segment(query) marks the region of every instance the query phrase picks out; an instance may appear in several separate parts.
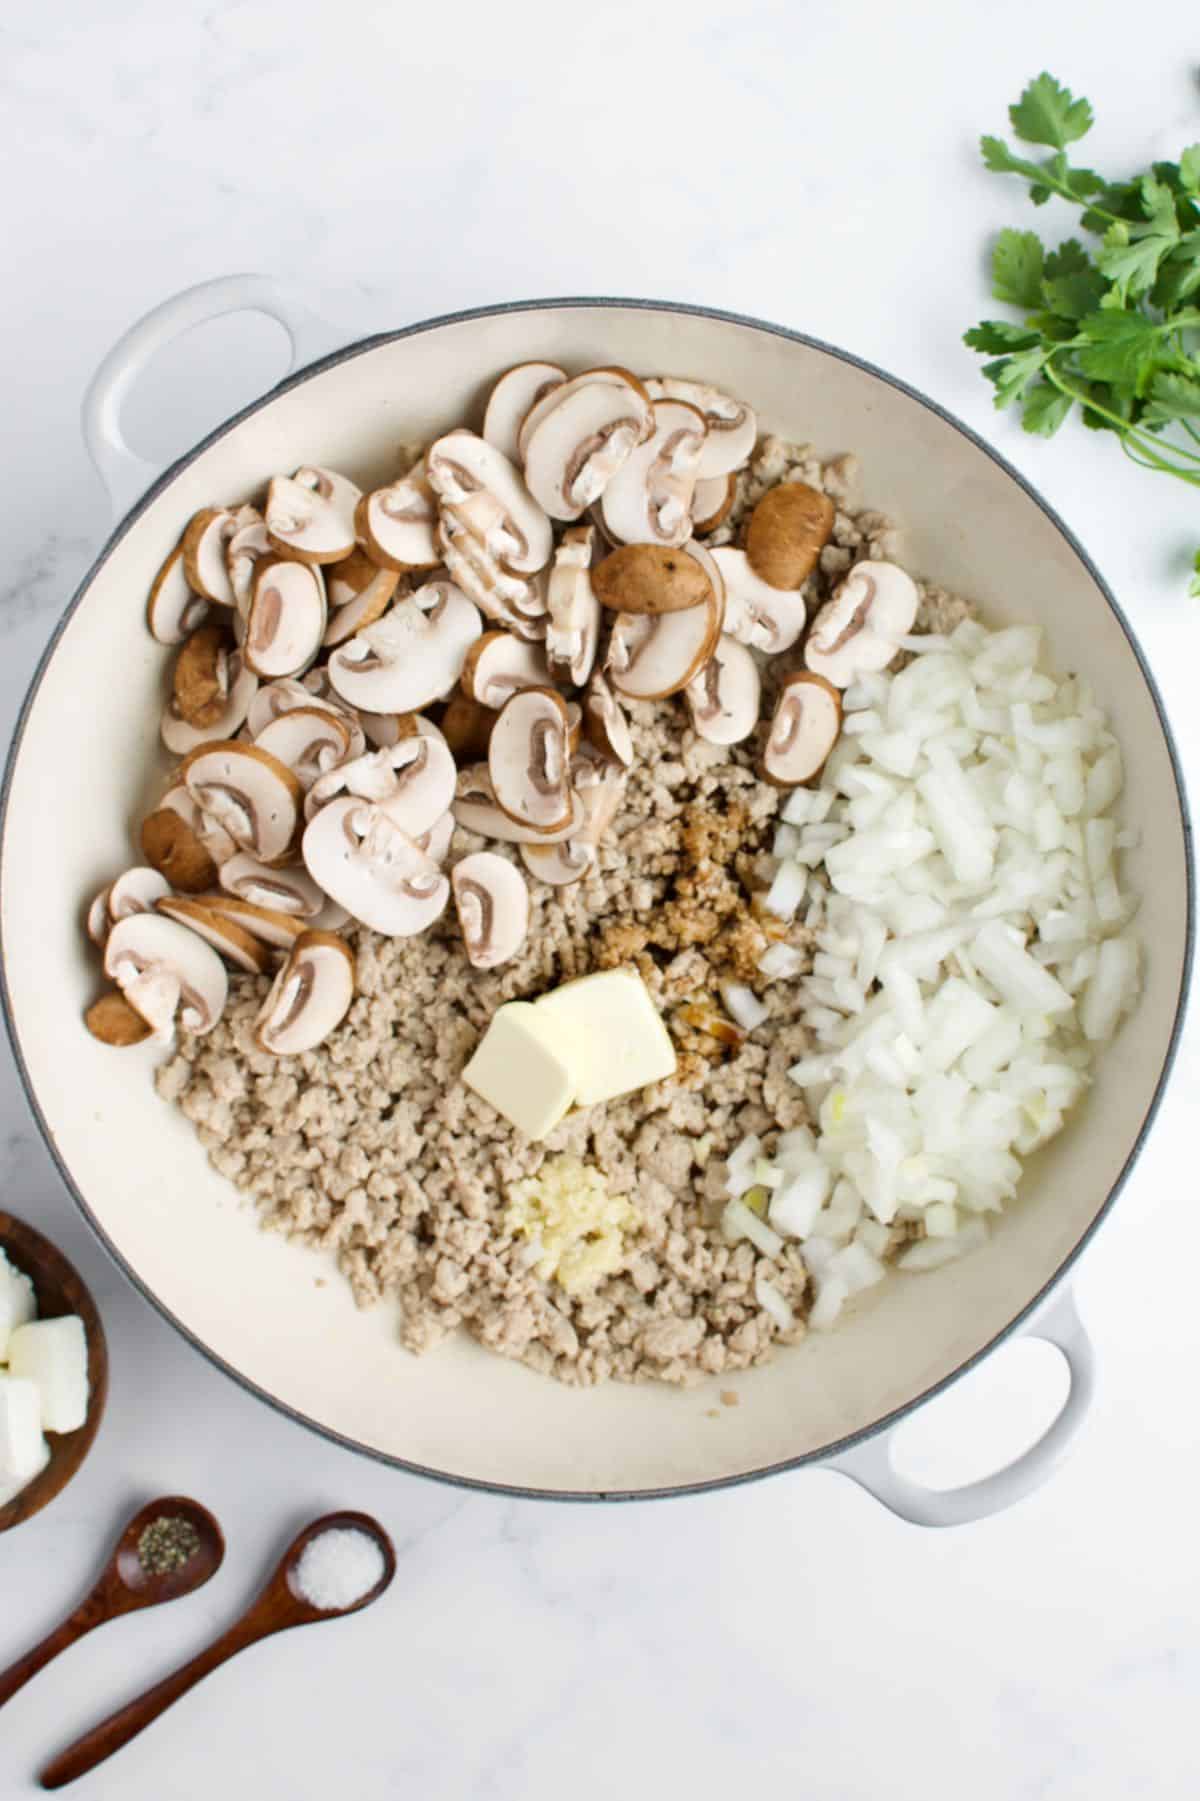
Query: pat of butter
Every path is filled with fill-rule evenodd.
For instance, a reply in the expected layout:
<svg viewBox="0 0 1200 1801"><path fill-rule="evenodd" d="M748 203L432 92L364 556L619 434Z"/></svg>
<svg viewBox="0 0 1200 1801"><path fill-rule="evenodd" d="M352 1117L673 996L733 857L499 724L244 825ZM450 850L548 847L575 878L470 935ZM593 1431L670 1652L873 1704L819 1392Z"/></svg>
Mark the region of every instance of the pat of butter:
<svg viewBox="0 0 1200 1801"><path fill-rule="evenodd" d="M39 1391L34 1382L0 1374L0 1484L26 1483L44 1466L45 1452Z"/></svg>
<svg viewBox="0 0 1200 1801"><path fill-rule="evenodd" d="M534 1004L514 1000L499 1007L463 1074L463 1081L528 1137L535 1140L544 1137L563 1118L575 1099L574 1083L567 1058L558 1050L553 1034L538 1018Z"/></svg>
<svg viewBox="0 0 1200 1801"><path fill-rule="evenodd" d="M578 978L541 997L534 1005L539 1028L551 1025L554 1039L572 1072L575 1102L584 1107L608 1101L674 1074L678 1065L673 1042L641 977L634 970L616 969Z"/></svg>

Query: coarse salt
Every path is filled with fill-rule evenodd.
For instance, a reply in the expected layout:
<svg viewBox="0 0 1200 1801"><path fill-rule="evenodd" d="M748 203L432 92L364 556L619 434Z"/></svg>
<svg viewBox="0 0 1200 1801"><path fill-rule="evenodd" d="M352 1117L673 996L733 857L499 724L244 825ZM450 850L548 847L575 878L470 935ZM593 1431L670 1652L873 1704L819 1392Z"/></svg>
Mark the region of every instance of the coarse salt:
<svg viewBox="0 0 1200 1801"><path fill-rule="evenodd" d="M330 1527L308 1543L294 1570L294 1586L299 1595L320 1611L333 1612L345 1610L363 1599L381 1580L385 1572L385 1561L380 1545L374 1537L359 1529Z"/></svg>

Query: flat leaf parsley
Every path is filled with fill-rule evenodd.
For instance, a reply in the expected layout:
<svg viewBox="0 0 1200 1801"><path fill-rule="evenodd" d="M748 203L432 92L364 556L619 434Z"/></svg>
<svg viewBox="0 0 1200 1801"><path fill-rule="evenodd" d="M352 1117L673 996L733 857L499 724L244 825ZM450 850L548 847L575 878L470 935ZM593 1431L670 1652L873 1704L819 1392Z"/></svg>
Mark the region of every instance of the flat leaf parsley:
<svg viewBox="0 0 1200 1801"><path fill-rule="evenodd" d="M1123 451L1139 464L1200 487L1200 143L1125 180L1111 181L1072 162L1068 150L1093 127L1092 107L1045 72L1030 82L1008 116L1019 141L1051 152L1042 158L1016 154L1003 139L985 135L980 144L987 169L1022 177L1036 206L1056 196L1080 208L1079 226L1094 242L1071 237L1049 250L1034 231L1003 230L992 249L992 296L1024 313L1024 321L987 320L965 333L965 344L992 359L983 368L999 408L1020 405L1023 429L1049 438L1078 407L1085 426L1117 434ZM1197 550L1190 593L1200 597L1200 554Z"/></svg>

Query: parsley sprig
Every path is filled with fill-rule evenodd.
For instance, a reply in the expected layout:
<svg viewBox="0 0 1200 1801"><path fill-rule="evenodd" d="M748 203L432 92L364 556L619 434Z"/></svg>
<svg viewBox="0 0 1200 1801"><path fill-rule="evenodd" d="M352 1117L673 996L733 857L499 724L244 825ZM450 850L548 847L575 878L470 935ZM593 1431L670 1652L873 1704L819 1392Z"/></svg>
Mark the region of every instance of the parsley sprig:
<svg viewBox="0 0 1200 1801"><path fill-rule="evenodd" d="M1040 159L1017 154L1000 138L984 136L980 144L987 169L1022 177L1036 206L1057 196L1080 208L1079 225L1095 242L1071 237L1049 250L1034 231L1003 230L992 251L992 295L1025 314L1022 323L1009 319L985 321L965 333L965 344L993 358L982 371L996 388L995 404L1002 408L1020 404L1023 428L1046 438L1055 434L1078 405L1084 426L1117 433L1123 450L1135 462L1200 487L1200 142L1184 150L1176 162L1159 162L1125 180L1112 181L1071 161L1068 147L1083 138L1094 124L1091 105L1044 72L1031 81L1008 114L1019 141L1051 152ZM1200 554L1197 550L1189 593L1200 597Z"/></svg>

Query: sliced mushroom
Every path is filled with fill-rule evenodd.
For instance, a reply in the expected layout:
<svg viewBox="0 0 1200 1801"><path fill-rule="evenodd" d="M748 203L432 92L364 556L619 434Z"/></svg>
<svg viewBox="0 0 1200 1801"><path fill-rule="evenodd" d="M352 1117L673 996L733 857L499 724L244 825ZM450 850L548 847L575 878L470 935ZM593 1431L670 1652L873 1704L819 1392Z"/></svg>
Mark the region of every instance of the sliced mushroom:
<svg viewBox="0 0 1200 1801"><path fill-rule="evenodd" d="M566 702L556 690L536 687L514 694L501 710L489 744L488 767L495 798L500 808L518 823L538 833L558 831L571 817L570 760L568 744L569 722Z"/></svg>
<svg viewBox="0 0 1200 1801"><path fill-rule="evenodd" d="M224 958L238 968L250 973L264 973L271 965L271 954L267 944L252 935L233 919L209 907L201 899L167 896L157 902L157 911L195 932Z"/></svg>
<svg viewBox="0 0 1200 1801"><path fill-rule="evenodd" d="M161 717L160 730L162 740L167 749L177 756L185 756L201 744L217 738L231 738L246 722L259 687L258 677L245 663L240 652L229 650L226 665L227 694L222 712L206 727L189 724L180 714L174 696L167 704Z"/></svg>
<svg viewBox="0 0 1200 1801"><path fill-rule="evenodd" d="M447 744L456 760L473 762L486 756L497 713L461 692L456 692L450 699L441 718L441 728Z"/></svg>
<svg viewBox="0 0 1200 1801"><path fill-rule="evenodd" d="M512 462L492 444L468 430L456 429L433 442L426 456L426 476L444 511L448 509L482 542L491 556L514 572L527 575L542 569L550 559L552 538L550 522Z"/></svg>
<svg viewBox="0 0 1200 1801"><path fill-rule="evenodd" d="M227 974L218 954L192 930L156 913L141 913L115 923L105 949L104 972L117 983L129 1004L140 1014L161 1042L169 1039L177 1011L185 1028L198 1036L211 1030L222 1015L228 991Z"/></svg>
<svg viewBox="0 0 1200 1801"><path fill-rule="evenodd" d="M310 821L320 809L344 794L375 803L413 839L428 831L448 811L455 796L457 772L451 751L443 740L414 735L389 748L371 752L337 768L321 778L310 792L305 810Z"/></svg>
<svg viewBox="0 0 1200 1801"><path fill-rule="evenodd" d="M546 844L521 842L518 846L519 853L531 876L551 886L569 886L585 877L597 861L596 847L577 837L559 843Z"/></svg>
<svg viewBox="0 0 1200 1801"><path fill-rule="evenodd" d="M801 637L806 621L805 602L799 593L770 586L755 573L745 551L724 545L710 552L720 571L726 591L725 632L741 644L775 655L791 647Z"/></svg>
<svg viewBox="0 0 1200 1801"><path fill-rule="evenodd" d="M210 913L222 915L236 924L249 935L274 949L288 950L306 928L305 921L295 915L270 907L262 906L225 892L207 892L199 898ZM304 871L305 882L311 880Z"/></svg>
<svg viewBox="0 0 1200 1801"><path fill-rule="evenodd" d="M140 834L142 851L148 863L161 872L173 889L189 892L197 892L211 887L218 877L218 865L193 825L171 807L164 805L149 815L143 823Z"/></svg>
<svg viewBox="0 0 1200 1801"><path fill-rule="evenodd" d="M352 754L352 732L350 724L342 715L319 705L293 707L272 720L254 740L258 747L268 752L293 771L305 793L320 778Z"/></svg>
<svg viewBox="0 0 1200 1801"><path fill-rule="evenodd" d="M602 606L614 612L658 615L681 611L701 605L711 597L713 586L708 569L691 553L697 547L668 548L648 543L620 546L601 560L592 572L592 585Z"/></svg>
<svg viewBox="0 0 1200 1801"><path fill-rule="evenodd" d="M359 542L377 565L402 572L435 568L440 558L434 539L434 529L437 519L437 501L426 475L423 458L407 475L388 485L363 496L356 509L355 525Z"/></svg>
<svg viewBox="0 0 1200 1801"><path fill-rule="evenodd" d="M649 438L636 447L606 485L600 503L604 527L610 539L618 544L647 544L675 547L683 544L692 533L692 506L697 474L707 434L704 418L695 407L677 400L659 400L653 404L653 430Z"/></svg>
<svg viewBox="0 0 1200 1801"><path fill-rule="evenodd" d="M422 715L411 712L376 714L364 712L359 715L366 739L377 748L388 748L406 738L417 734L425 736L444 737L441 729Z"/></svg>
<svg viewBox="0 0 1200 1801"><path fill-rule="evenodd" d="M127 1047L143 1042L151 1036L152 1028L142 1016L132 1007L119 990L115 989L103 995L86 1010L84 1017L89 1032L103 1044L118 1047Z"/></svg>
<svg viewBox="0 0 1200 1801"><path fill-rule="evenodd" d="M763 753L763 773L774 785L790 787L810 780L819 773L838 738L841 719L841 697L837 689L822 677L806 671L787 676L779 696Z"/></svg>
<svg viewBox="0 0 1200 1801"><path fill-rule="evenodd" d="M157 900L170 893L170 886L162 872L155 867L135 866L124 872L112 885L107 894L107 907L110 924L135 914L152 910Z"/></svg>
<svg viewBox="0 0 1200 1801"><path fill-rule="evenodd" d="M591 675L598 648L601 614L600 603L592 585L591 568L597 533L593 525L569 527L559 544L547 588L546 656L550 672L558 679L582 687Z"/></svg>
<svg viewBox="0 0 1200 1801"><path fill-rule="evenodd" d="M845 688L860 674L886 669L898 651L898 640L912 629L920 596L911 577L898 566L887 562L863 561L855 565L814 620L804 651L806 666L839 688Z"/></svg>
<svg viewBox="0 0 1200 1801"><path fill-rule="evenodd" d="M585 823L585 811L578 794L572 788L569 817L553 832L542 832L521 824L506 813L498 804L487 765L476 765L459 772L452 812L455 823L466 830L501 842L546 844L561 842L577 834Z"/></svg>
<svg viewBox="0 0 1200 1801"><path fill-rule="evenodd" d="M661 699L682 691L713 654L721 633L724 615L724 586L708 552L691 543L678 551L656 553L670 557L689 558L699 565L706 579L707 597L702 604L654 615L646 612L619 612L613 622L605 670L611 685L619 693L633 699ZM654 547L629 547L643 554Z"/></svg>
<svg viewBox="0 0 1200 1801"><path fill-rule="evenodd" d="M261 735L272 721L297 708L314 708L337 715L350 731L352 748L362 735L355 710L337 696L331 697L324 691L328 686L324 670L313 669L301 680L282 678L259 687L247 712L246 725L252 739Z"/></svg>
<svg viewBox="0 0 1200 1801"><path fill-rule="evenodd" d="M589 742L605 757L626 768L633 764L634 748L629 723L623 710L602 674L598 670L592 676L584 702L584 731Z"/></svg>
<svg viewBox="0 0 1200 1801"><path fill-rule="evenodd" d="M179 774L196 804L228 832L239 846L267 864L279 862L291 852L300 822L301 785L291 770L277 758L257 746L232 740L201 746L186 758Z"/></svg>
<svg viewBox="0 0 1200 1801"><path fill-rule="evenodd" d="M209 601L195 592L189 584L183 559L182 544L169 553L154 578L147 603L147 621L151 634L160 644L172 646L182 643L187 636L203 623L209 612Z"/></svg>
<svg viewBox="0 0 1200 1801"><path fill-rule="evenodd" d="M697 481L693 496L692 506L693 532L699 535L709 534L725 521L732 510L737 494L737 476L732 472L725 476L713 477Z"/></svg>
<svg viewBox="0 0 1200 1801"><path fill-rule="evenodd" d="M237 615L244 619L251 601L256 571L261 561L274 559L277 554L271 543L264 520L254 507L244 507L235 516L235 529L225 545L226 566Z"/></svg>
<svg viewBox="0 0 1200 1801"><path fill-rule="evenodd" d="M761 698L761 679L758 667L749 650L729 636L722 635L710 660L684 691L694 729L701 738L718 745L734 745L749 737L758 721Z"/></svg>
<svg viewBox="0 0 1200 1801"><path fill-rule="evenodd" d="M448 574L483 614L528 640L538 640L545 637L544 605L540 583L513 573L491 556L483 543L452 511L446 510L440 516L436 532L436 541Z"/></svg>
<svg viewBox="0 0 1200 1801"><path fill-rule="evenodd" d="M310 923L320 915L326 903L325 893L312 879L303 865L268 866L248 853L240 852L220 867L220 887L233 898Z"/></svg>
<svg viewBox="0 0 1200 1801"><path fill-rule="evenodd" d="M440 866L444 863L450 849L456 823L452 812L448 811L426 831L415 837L414 842Z"/></svg>
<svg viewBox="0 0 1200 1801"><path fill-rule="evenodd" d="M103 948L112 923L109 907L109 898L112 887L105 887L95 897L88 909L86 917L86 928L88 936L96 946ZM169 892L169 886L164 880L164 885Z"/></svg>
<svg viewBox="0 0 1200 1801"><path fill-rule="evenodd" d="M189 636L180 649L173 669L173 696L175 716L192 727L210 729L222 718L229 700L231 643L222 624L213 623L201 626Z"/></svg>
<svg viewBox="0 0 1200 1801"><path fill-rule="evenodd" d="M320 810L305 829L302 854L310 874L322 889L360 922L390 937L413 936L433 924L445 908L451 888L436 862L378 806L351 796L336 800Z"/></svg>
<svg viewBox="0 0 1200 1801"><path fill-rule="evenodd" d="M303 562L265 559L256 566L250 603L246 616L246 632L243 653L247 665L265 680L293 677L308 668L320 651L326 623L326 600L324 582L319 569Z"/></svg>
<svg viewBox="0 0 1200 1801"><path fill-rule="evenodd" d="M589 747L584 748L572 764L572 781L574 790L583 803L584 821L579 836L581 841L595 846L599 844L618 813L626 790L627 772Z"/></svg>
<svg viewBox="0 0 1200 1801"><path fill-rule="evenodd" d="M482 632L482 623L475 607L452 581L432 581L394 605L385 617L333 651L328 664L329 676L337 693L352 705L374 713L412 712L448 694L458 681L468 650Z"/></svg>
<svg viewBox="0 0 1200 1801"><path fill-rule="evenodd" d="M492 630L483 633L470 648L464 661L459 683L465 696L494 711L498 711L513 694L525 688L549 685L550 677L545 654L540 646L518 639L510 631Z"/></svg>
<svg viewBox="0 0 1200 1801"><path fill-rule="evenodd" d="M206 508L194 515L184 533L180 546L187 581L196 593L213 603L231 608L236 604L226 562L226 548L237 527L235 513L223 508Z"/></svg>
<svg viewBox="0 0 1200 1801"><path fill-rule="evenodd" d="M776 589L798 589L816 566L820 553L832 534L836 507L827 495L802 482L784 482L767 491L757 503L746 526L745 545L750 566L760 579Z"/></svg>
<svg viewBox="0 0 1200 1801"><path fill-rule="evenodd" d="M397 571L378 567L362 552L356 549L347 559L326 569L325 576L328 604L331 609L322 644L327 648L336 647L383 616L395 595L400 578Z"/></svg>
<svg viewBox="0 0 1200 1801"><path fill-rule="evenodd" d="M654 400L671 399L692 405L704 416L708 430L698 472L700 478L706 480L726 475L738 469L748 460L757 439L757 420L754 411L746 405L709 384L693 380L668 377L648 380L645 387Z"/></svg>
<svg viewBox="0 0 1200 1801"><path fill-rule="evenodd" d="M303 933L292 946L287 960L279 972L256 1021L256 1039L263 1050L276 1055L294 1055L317 1048L343 1020L355 995L355 968L353 955L345 941L329 932L313 931Z"/></svg>
<svg viewBox="0 0 1200 1801"><path fill-rule="evenodd" d="M521 429L520 444L528 490L551 518L568 522L577 519L601 494L632 452L653 430L652 412L644 387L626 372L614 370L588 371L552 391L532 408Z"/></svg>
<svg viewBox="0 0 1200 1801"><path fill-rule="evenodd" d="M336 472L318 467L303 467L292 478L276 476L269 485L265 509L265 525L271 544L282 557L319 565L343 560L355 549L355 512L362 495L357 486Z"/></svg>
<svg viewBox="0 0 1200 1801"><path fill-rule="evenodd" d="M513 367L500 377L490 395L485 413L482 436L515 464L520 460L518 436L521 425L534 405L566 380L566 372L556 365L543 362L528 362Z"/></svg>
<svg viewBox="0 0 1200 1801"><path fill-rule="evenodd" d="M513 863L495 852L484 851L468 855L453 866L450 876L455 906L469 962L477 969L493 969L510 960L524 943L529 923L529 896L525 881Z"/></svg>

